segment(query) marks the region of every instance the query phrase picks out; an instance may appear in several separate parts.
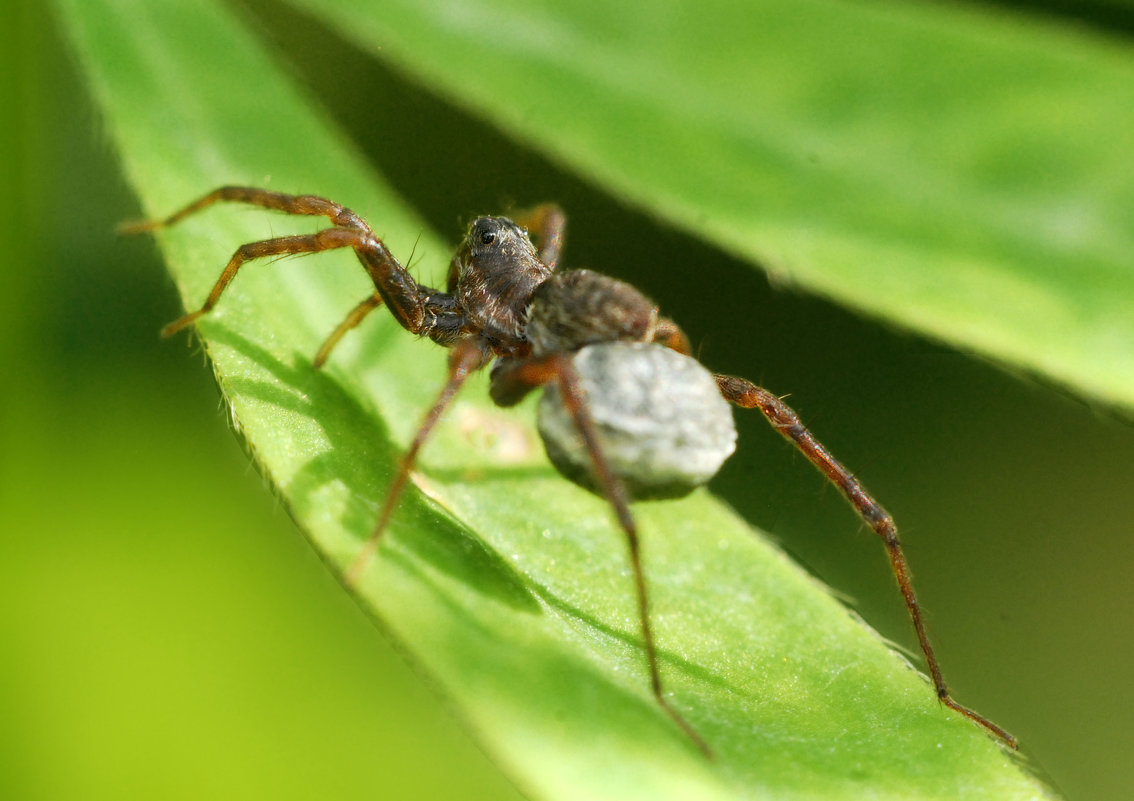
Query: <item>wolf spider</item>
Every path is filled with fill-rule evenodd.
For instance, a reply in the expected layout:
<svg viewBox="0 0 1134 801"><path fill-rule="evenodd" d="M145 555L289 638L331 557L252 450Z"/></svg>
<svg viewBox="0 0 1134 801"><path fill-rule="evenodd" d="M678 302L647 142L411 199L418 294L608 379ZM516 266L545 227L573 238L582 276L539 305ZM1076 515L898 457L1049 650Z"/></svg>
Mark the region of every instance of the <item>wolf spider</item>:
<svg viewBox="0 0 1134 801"><path fill-rule="evenodd" d="M333 225L310 235L282 236L239 246L201 307L164 327L163 336L171 336L210 311L245 262L262 258L352 248L373 282L375 291L352 310L318 350L313 366L320 367L343 335L379 306L385 306L404 329L449 349L448 380L421 424L391 484L373 531L345 575L353 584L377 548L422 445L468 375L494 360L489 394L499 406L513 406L534 389L555 382L586 450L593 473L592 487L608 501L628 542L651 690L658 704L705 754L712 756L708 745L663 694L640 553L638 528L628 506L632 497L608 460L572 357L584 347L598 343L654 343L688 356L690 344L681 329L633 286L587 270L556 271L564 236L565 217L557 205L541 205L516 219L484 216L474 220L450 263L445 292L419 284L358 214L335 202L313 195L291 195L251 187L223 186L164 219L123 226L127 233L167 227L219 201L241 202L289 214L327 217ZM712 376L723 398L744 409L756 409L839 489L865 523L882 539L940 702L978 724L1011 748L1017 741L1002 728L952 699L927 634L894 521L853 475L837 461L778 396L742 378L716 374ZM532 245L531 230L540 248Z"/></svg>

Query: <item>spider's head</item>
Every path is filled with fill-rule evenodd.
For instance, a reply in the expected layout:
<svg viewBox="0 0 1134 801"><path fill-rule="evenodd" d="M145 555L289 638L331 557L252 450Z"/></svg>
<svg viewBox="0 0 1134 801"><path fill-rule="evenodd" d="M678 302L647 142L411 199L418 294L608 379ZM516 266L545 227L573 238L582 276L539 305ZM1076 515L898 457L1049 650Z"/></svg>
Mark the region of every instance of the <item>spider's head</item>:
<svg viewBox="0 0 1134 801"><path fill-rule="evenodd" d="M508 218L486 216L475 219L470 225L465 238L452 260L448 276L448 292L456 294L459 304L471 321L495 338L500 331L507 338L520 337L522 329L521 319L534 289L550 275L553 270L541 262L527 231Z"/></svg>
<svg viewBox="0 0 1134 801"><path fill-rule="evenodd" d="M525 230L508 218L483 216L476 219L471 223L465 242L474 258L485 258L509 249L514 250L518 249L526 251L534 256L535 250Z"/></svg>
<svg viewBox="0 0 1134 801"><path fill-rule="evenodd" d="M451 271L450 280L459 283L472 273L478 272L486 276L498 276L506 279L508 275L547 271L539 258L526 230L508 218L483 216L476 219L472 222L461 246L454 257L454 275ZM450 292L457 287L450 285Z"/></svg>

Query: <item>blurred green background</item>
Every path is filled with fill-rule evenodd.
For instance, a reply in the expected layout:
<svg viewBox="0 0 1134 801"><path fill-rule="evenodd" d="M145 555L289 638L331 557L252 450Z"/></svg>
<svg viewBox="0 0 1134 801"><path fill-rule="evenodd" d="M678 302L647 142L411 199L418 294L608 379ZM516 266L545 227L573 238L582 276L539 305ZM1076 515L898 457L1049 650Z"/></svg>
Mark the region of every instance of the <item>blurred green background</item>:
<svg viewBox="0 0 1134 801"><path fill-rule="evenodd" d="M114 225L138 213L54 19L36 4L18 3L4 10L3 80L0 353L5 384L0 407L0 799L57 799L138 796L167 798L518 797L509 784L377 634L295 531L239 449L200 354L180 340L161 342L155 332L180 309L150 240L115 238ZM297 76L313 88L361 148L437 230L454 238L467 214L554 197L572 215L567 263L604 268L645 288L688 330L708 363L786 393L825 442L861 475L899 520L947 675L960 697L1017 734L1029 759L1070 799L1126 799L1131 789L1134 623L1131 593L1134 433L1129 421L1032 380L774 286L719 251L664 228L451 107L313 25L268 3L252 3L257 28L294 58ZM756 418L741 418L741 450L714 484L715 490L840 592L879 630L908 648L913 640L880 547L829 489ZM345 68L358 78L336 94L333 77ZM398 128L372 125L375 113L400 119ZM348 101L364 85L367 105Z"/></svg>

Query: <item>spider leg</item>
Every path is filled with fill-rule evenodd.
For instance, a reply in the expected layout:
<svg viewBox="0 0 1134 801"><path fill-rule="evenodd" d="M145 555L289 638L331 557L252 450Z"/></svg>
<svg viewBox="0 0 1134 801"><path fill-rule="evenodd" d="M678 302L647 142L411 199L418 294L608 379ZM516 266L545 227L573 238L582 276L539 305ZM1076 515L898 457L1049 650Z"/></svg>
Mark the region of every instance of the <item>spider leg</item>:
<svg viewBox="0 0 1134 801"><path fill-rule="evenodd" d="M899 541L896 525L888 512L870 496L862 485L814 436L801 422L797 414L778 397L746 380L729 376L715 375L723 397L742 408L757 408L779 433L794 444L844 495L862 519L884 542L894 575L902 595L938 696L942 703L983 727L1011 748L1017 748L1017 741L1012 735L986 718L953 700L944 680L938 661L932 648L913 587L907 562Z"/></svg>
<svg viewBox="0 0 1134 801"><path fill-rule="evenodd" d="M688 338L682 330L672 319L662 317L658 319L652 341L655 343L671 349L683 355L690 356L692 352Z"/></svg>
<svg viewBox="0 0 1134 801"><path fill-rule="evenodd" d="M191 324L213 308L226 288L243 264L254 259L277 256L312 253L355 245L359 235L357 231L339 228L330 228L311 235L287 236L241 245L236 251L218 279L202 307L181 317L164 327L161 332L162 337L169 337Z"/></svg>
<svg viewBox="0 0 1134 801"><path fill-rule="evenodd" d="M516 213L513 219L519 225L530 232L534 237L539 249L538 255L541 262L553 270L556 268L560 255L565 244L566 216L562 209L556 204L547 203Z"/></svg>
<svg viewBox="0 0 1134 801"><path fill-rule="evenodd" d="M241 202L289 214L327 217L335 226L311 235L281 237L243 245L236 251L201 308L178 319L163 329L163 336L169 336L191 324L212 309L243 263L262 257L313 253L350 246L375 285L376 294L357 306L324 344L315 359L321 365L342 335L378 305L385 304L400 325L412 333L430 338L439 344L451 346L469 332L467 322L452 296L418 284L361 217L347 207L325 198L312 195L290 195L251 187L225 186L207 194L164 219L123 225L119 229L124 233L136 233L169 226L220 201Z"/></svg>
<svg viewBox="0 0 1134 801"><path fill-rule="evenodd" d="M657 649L650 622L648 593L641 558L638 528L629 508L629 499L621 481L613 472L602 449L596 425L587 407L585 393L572 363L570 354L527 359L500 363L504 366L493 370L491 396L502 405L511 405L518 402L528 391L551 381L557 381L565 407L574 420L592 462L598 484L611 507L627 540L634 577L641 629L647 658L652 693L658 704L706 756L712 758L713 754L705 741L664 696L658 664Z"/></svg>
<svg viewBox="0 0 1134 801"><path fill-rule="evenodd" d="M440 418L470 373L483 366L490 355L481 341L474 338L467 338L458 342L450 351L448 379L430 410L425 416L410 446L402 458L397 472L387 491L375 528L344 574L347 586L355 586L366 566L375 553L414 465L418 454Z"/></svg>
<svg viewBox="0 0 1134 801"><path fill-rule="evenodd" d="M362 301L348 313L347 317L341 322L321 346L313 362L313 368L318 369L323 366L331 351L348 331L358 326L365 317L372 311L383 304L381 295L376 292Z"/></svg>
<svg viewBox="0 0 1134 801"><path fill-rule="evenodd" d="M205 195L165 218L157 220L125 223L119 227L119 232L125 234L140 233L170 226L218 202L240 202L293 215L325 216L339 227L368 227L354 212L342 205L321 197L310 195L291 195L253 187L235 186L223 186Z"/></svg>

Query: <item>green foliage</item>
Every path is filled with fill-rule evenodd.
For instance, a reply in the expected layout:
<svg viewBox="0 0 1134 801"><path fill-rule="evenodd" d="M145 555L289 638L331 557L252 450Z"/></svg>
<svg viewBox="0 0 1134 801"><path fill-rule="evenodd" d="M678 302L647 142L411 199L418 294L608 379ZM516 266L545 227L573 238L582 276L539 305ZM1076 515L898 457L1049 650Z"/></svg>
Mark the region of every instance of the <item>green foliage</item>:
<svg viewBox="0 0 1134 801"><path fill-rule="evenodd" d="M1134 63L1118 45L1074 31L938 5L785 0L627 3L470 0L442 10L412 0L293 0L372 52L394 60L435 88L632 202L761 266L780 279L911 329L1066 383L1075 391L1134 409L1134 271L1132 267L1134 190Z"/></svg>
<svg viewBox="0 0 1134 801"><path fill-rule="evenodd" d="M447 697L506 771L532 796L550 798L1039 798L1044 791L976 728L937 706L928 685L811 580L709 495L639 508L664 677L673 700L718 752L716 762L706 762L649 697L625 549L605 507L550 472L530 431L530 409L506 414L486 403L483 384L473 383L439 432L395 518L381 556L364 578L358 598ZM224 10L198 0L159 3L59 0L129 178L149 214L161 215L220 183L268 184L278 190L316 191L346 203L373 220L394 253L447 251L407 208ZM404 335L389 318L377 319L343 345L322 373L309 362L322 338L368 287L350 257L339 254L247 268L200 330L238 429L299 525L335 569L342 569L368 533L397 458L438 386L444 360L435 347ZM522 97L567 98L567 109L601 108L572 146L550 138L539 141L633 197L656 196L657 210L697 222L697 230L735 248L740 238L786 256L768 261L801 281L829 258L847 272L889 248L895 279L872 287L897 309L906 303L898 270L906 257L922 269L940 269L926 254L969 252L902 218L899 198L872 212L851 190L818 211L806 236L787 218L810 205L804 188L786 181L789 158L779 146L783 183L754 184L765 199L749 208L747 196L721 190L753 143L712 138L694 126L664 125L656 149L639 136L661 89L704 105L683 109L705 125L748 131L733 99L657 81L649 92L603 91L615 77L654 81L648 62L606 63L597 53L553 49L558 60L547 70L458 49L448 57L500 68L475 83ZM305 224L241 210L217 208L158 237L188 307L197 306L235 245ZM352 16L359 26L394 20L425 56L459 45L440 26L417 32L389 10ZM661 13L650 27L625 24L628 55L661 27ZM767 127L791 142L804 134L767 112ZM597 95L581 98L576 67L584 67ZM665 176L631 189L629 178L610 170ZM532 107L511 113L562 128ZM717 74L731 60L724 46L714 51ZM489 27L504 35L516 9ZM871 230L859 215L877 214L885 223ZM829 192L836 168L811 189ZM811 142L831 159L839 148ZM601 35L578 36L601 50ZM608 152L599 143L635 142ZM765 215L778 199L788 211ZM937 307L948 317L956 299ZM859 151L859 166L876 163Z"/></svg>

